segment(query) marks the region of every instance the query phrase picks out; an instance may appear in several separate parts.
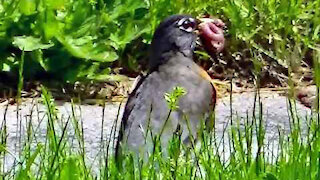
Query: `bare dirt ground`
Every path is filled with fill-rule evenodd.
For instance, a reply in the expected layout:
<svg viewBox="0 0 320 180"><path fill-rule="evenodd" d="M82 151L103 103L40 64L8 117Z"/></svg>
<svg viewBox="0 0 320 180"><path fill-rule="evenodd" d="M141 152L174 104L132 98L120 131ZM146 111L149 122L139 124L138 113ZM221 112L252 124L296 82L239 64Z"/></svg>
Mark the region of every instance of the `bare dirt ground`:
<svg viewBox="0 0 320 180"><path fill-rule="evenodd" d="M7 151L8 149L7 162L8 166L12 164L15 156L18 158L19 149L25 138L27 133L27 124L31 119L32 124L32 128L35 133L35 137L33 143L35 145L39 142L44 142L46 134L46 125L47 123L46 108L39 100L32 100L30 99L25 101L18 107L14 105L5 106L5 105L0 106L0 122L2 127L5 122L7 129ZM91 162L98 156L101 143L101 135L103 132L103 141L107 140L111 131L112 125L117 118L118 110L120 110L119 116L120 118L124 106L124 102L121 106L119 102L107 102L104 111L102 106L96 105L76 105L74 116L83 122L84 139L85 143L85 148L89 162ZM263 115L266 131L266 139L271 140L276 139L278 132L278 128L282 129L285 133L290 131L287 98L274 91L263 91L261 94L261 100L263 108ZM243 93L237 93L232 95L232 105L233 123L239 120L242 125L248 114L249 119L252 119L254 103L254 92L245 92ZM216 110L216 133L222 135L223 131L226 126L231 124L231 119L230 96L226 96L218 99ZM55 127L58 131L63 129L63 125L68 119L72 119L73 115L70 102L62 102L56 101L59 114L57 118L60 124ZM297 102L296 106L298 114L301 118L301 122L303 125L305 116L311 114L311 110ZM70 120L68 131L68 136L75 139L74 125ZM72 146L77 146L76 141L72 141Z"/></svg>

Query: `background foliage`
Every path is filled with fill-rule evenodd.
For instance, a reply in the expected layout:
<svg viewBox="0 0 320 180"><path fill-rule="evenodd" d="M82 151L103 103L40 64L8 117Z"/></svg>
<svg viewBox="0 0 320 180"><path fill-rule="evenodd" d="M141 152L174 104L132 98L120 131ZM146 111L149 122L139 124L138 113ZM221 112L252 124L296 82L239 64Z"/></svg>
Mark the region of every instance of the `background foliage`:
<svg viewBox="0 0 320 180"><path fill-rule="evenodd" d="M243 1L237 0L217 0L213 1L195 0L177 0L173 1L167 0L0 0L0 72L17 72L23 50L25 53L24 75L26 79L50 77L72 82L80 79L115 80L112 75L116 67L125 67L130 70L136 70L139 60L144 59L147 53L146 48L149 43L155 28L162 19L169 15L177 13L186 13L198 16L207 13L223 19L228 24L228 45L225 57L229 63L235 59L234 54L240 52L241 56L250 57L254 54L262 54L260 61L264 64L266 60L271 60L284 67L290 65L299 64L301 59L308 59L307 55L315 49L319 49L320 27L320 2L316 0L309 1L301 0L247 0ZM249 53L242 55L246 49Z"/></svg>

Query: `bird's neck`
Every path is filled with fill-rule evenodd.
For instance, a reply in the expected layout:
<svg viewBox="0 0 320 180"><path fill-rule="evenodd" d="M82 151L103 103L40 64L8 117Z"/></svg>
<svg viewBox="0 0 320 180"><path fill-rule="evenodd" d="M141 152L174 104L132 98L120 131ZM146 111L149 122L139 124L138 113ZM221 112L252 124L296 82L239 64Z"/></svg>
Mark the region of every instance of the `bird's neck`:
<svg viewBox="0 0 320 180"><path fill-rule="evenodd" d="M192 62L193 56L193 52L191 51L187 51L188 50L184 51L169 51L161 54L161 56L158 56L158 59L152 59L155 61L160 63L155 65L156 66L151 66L150 69L152 71L156 70L161 66L171 64L188 64L188 62Z"/></svg>
<svg viewBox="0 0 320 180"><path fill-rule="evenodd" d="M167 71L176 71L177 69L181 69L181 68L193 66L194 63L192 57L188 57L183 54L184 53L179 52L175 53L175 54L168 57L167 58L166 63L162 64L163 65L158 66L158 69L161 69Z"/></svg>

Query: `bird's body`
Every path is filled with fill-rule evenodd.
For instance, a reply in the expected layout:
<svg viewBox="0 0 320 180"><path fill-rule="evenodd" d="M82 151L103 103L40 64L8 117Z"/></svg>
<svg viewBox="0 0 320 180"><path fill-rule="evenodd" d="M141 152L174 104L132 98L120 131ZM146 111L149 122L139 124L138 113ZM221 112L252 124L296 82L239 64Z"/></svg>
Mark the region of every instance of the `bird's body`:
<svg viewBox="0 0 320 180"><path fill-rule="evenodd" d="M150 71L146 76L141 78L130 95L124 111L116 149L118 155L120 148L124 147L132 151L145 153L152 150L152 142L150 134L159 135L165 123L163 134L161 134L161 146L165 148L173 134L179 127L182 131L181 139L185 142L189 139L190 132L187 126L186 119L189 122L193 137L196 137L197 131L203 119L213 112L216 99L216 92L208 74L193 61L193 55L194 45L196 40L194 19L192 17L183 15L176 15L170 17L160 24L156 31L151 45L150 66ZM179 86L186 90L186 94L180 98L178 109L170 113L170 117L166 123L166 120L170 110L166 101L164 95ZM147 135L147 131L152 132Z"/></svg>
<svg viewBox="0 0 320 180"><path fill-rule="evenodd" d="M141 79L136 88L133 92L129 99L125 109L123 127L125 130L123 136L127 145L128 149L138 152L142 146L144 149L146 130L147 132L148 125L154 134L158 134L165 122L169 112L168 106L164 98L164 94L170 91L175 87L183 87L187 92L185 96L181 97L178 110L171 113L169 120L166 125L165 130L161 138L161 145L166 146L174 131L175 132L179 124L182 130L182 140L187 140L189 132L187 129L186 123L183 119L184 114L188 119L192 128L193 137L195 136L201 120L209 113L213 111L213 107L215 103L215 89L209 80L202 77L200 73L203 71L198 65L182 54L178 53L170 60L167 63L160 66L158 71L153 71L145 77ZM146 146L150 147L150 143ZM207 97L213 97L210 99Z"/></svg>

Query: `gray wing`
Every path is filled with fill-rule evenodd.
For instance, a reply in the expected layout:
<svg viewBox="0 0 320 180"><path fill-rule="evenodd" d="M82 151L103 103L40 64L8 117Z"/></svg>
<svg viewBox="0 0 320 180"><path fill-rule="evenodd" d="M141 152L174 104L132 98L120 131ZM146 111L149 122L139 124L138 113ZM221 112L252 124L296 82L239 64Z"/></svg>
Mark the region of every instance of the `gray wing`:
<svg viewBox="0 0 320 180"><path fill-rule="evenodd" d="M128 120L130 115L136 104L137 99L140 93L141 89L139 89L142 85L144 81L148 76L148 75L145 76L141 75L141 77L132 91L129 96L126 104L125 107L121 121L120 129L118 135L116 149L116 155L118 156L121 150L120 147L121 149L120 145L124 138L124 135L127 128L128 130Z"/></svg>
<svg viewBox="0 0 320 180"><path fill-rule="evenodd" d="M167 107L166 102L163 96L166 90L170 90L171 85L170 81L166 81L160 77L160 73L157 71L153 71L153 72L144 77L138 82L136 87L130 95L127 102L122 119L121 126L119 131L118 140L116 148L117 155L121 149L121 148L125 147L129 149L134 151L139 152L143 147L147 147L146 149L142 149L144 151L152 147L151 135L149 132L146 138L148 129L153 133L157 133L162 126L166 116L169 110Z"/></svg>

